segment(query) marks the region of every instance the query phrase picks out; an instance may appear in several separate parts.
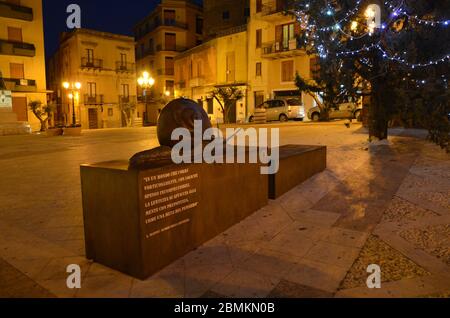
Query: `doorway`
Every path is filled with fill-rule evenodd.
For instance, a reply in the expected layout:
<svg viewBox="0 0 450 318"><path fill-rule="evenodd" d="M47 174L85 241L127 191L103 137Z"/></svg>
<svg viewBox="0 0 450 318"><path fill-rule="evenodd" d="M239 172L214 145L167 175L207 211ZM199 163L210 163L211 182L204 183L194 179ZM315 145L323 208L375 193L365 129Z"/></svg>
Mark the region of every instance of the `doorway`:
<svg viewBox="0 0 450 318"><path fill-rule="evenodd" d="M89 108L88 111L88 115L89 129L98 129L98 110L93 108Z"/></svg>
<svg viewBox="0 0 450 318"><path fill-rule="evenodd" d="M14 113L16 113L18 122L19 121L24 121L24 122L28 121L27 101L27 97L12 97L12 109Z"/></svg>

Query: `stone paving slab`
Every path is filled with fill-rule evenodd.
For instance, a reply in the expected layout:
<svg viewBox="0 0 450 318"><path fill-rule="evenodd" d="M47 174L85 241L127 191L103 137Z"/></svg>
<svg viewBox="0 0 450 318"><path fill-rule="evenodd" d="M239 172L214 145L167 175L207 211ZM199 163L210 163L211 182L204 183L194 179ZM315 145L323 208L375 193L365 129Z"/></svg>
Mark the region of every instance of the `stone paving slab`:
<svg viewBox="0 0 450 318"><path fill-rule="evenodd" d="M68 138L51 141L34 137L24 138L0 139L0 173L5 177L0 184L0 257L7 262L0 262L0 271L8 282L26 282L9 291L8 297L27 295L34 297L332 297L424 297L449 294L448 266L433 255L401 237L403 230L450 223L446 219L450 212L442 202L442 196L419 197L416 191L428 193L447 193L450 187L447 177L450 160L433 145L408 137L392 137L389 146L367 147L365 134L358 132L358 128L347 129L336 125L317 126L308 127L282 128L282 140L284 144L301 143L329 145L329 165L326 171L312 178L241 222L145 281L137 280L85 259L79 186L79 164L84 163L126 158L139 151L155 146L153 129L139 129L88 133L80 138ZM388 282L379 290L369 290L365 287L345 289L339 287L357 259L373 231L387 244L406 258L425 268L431 275ZM82 290L68 290L65 285L66 265L76 262L82 266ZM37 201L23 200L23 193L34 193L38 179L41 186L55 194ZM388 209L404 210L393 218L382 217ZM42 165L45 161L62 163L47 167L46 175L42 177ZM22 188L18 190L19 179L8 171L20 168ZM39 151L33 162L28 159ZM29 147L39 147L27 153ZM406 204L398 204L398 200L405 200Z"/></svg>

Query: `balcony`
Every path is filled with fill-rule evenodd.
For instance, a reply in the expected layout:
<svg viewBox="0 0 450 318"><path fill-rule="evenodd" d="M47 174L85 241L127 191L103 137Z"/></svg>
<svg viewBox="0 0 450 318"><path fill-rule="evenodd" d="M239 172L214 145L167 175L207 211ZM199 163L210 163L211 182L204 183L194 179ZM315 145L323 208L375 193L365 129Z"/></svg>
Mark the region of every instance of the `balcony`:
<svg viewBox="0 0 450 318"><path fill-rule="evenodd" d="M187 48L185 47L173 45L166 45L158 44L156 47L156 51L160 52L161 51L178 52L183 52L187 50Z"/></svg>
<svg viewBox="0 0 450 318"><path fill-rule="evenodd" d="M140 59L148 56L152 56L156 53L155 52L154 48L148 48L143 51L138 49L136 55L137 59Z"/></svg>
<svg viewBox="0 0 450 318"><path fill-rule="evenodd" d="M205 81L205 80L204 76L199 76L191 78L189 82L189 86L192 88L196 87L200 87L204 85Z"/></svg>
<svg viewBox="0 0 450 318"><path fill-rule="evenodd" d="M81 60L81 68L83 69L102 70L103 68L103 60L99 59L89 59L85 57L84 56Z"/></svg>
<svg viewBox="0 0 450 318"><path fill-rule="evenodd" d="M33 9L28 7L23 6L11 3L10 2L0 1L0 17L30 21L34 20L33 19Z"/></svg>
<svg viewBox="0 0 450 318"><path fill-rule="evenodd" d="M37 91L37 88L36 81L27 79L3 78L4 84L5 82L6 89L15 92L33 92Z"/></svg>
<svg viewBox="0 0 450 318"><path fill-rule="evenodd" d="M119 98L119 104L135 104L137 101L137 97L135 96L128 96L120 95Z"/></svg>
<svg viewBox="0 0 450 318"><path fill-rule="evenodd" d="M0 39L0 54L5 55L12 55L19 56L34 57L36 54L36 50L34 45L29 43L18 42Z"/></svg>
<svg viewBox="0 0 450 318"><path fill-rule="evenodd" d="M301 56L307 54L305 50L301 48L297 39L293 39L289 41L284 41L278 42L278 41L266 43L262 44L262 51L261 55L263 58L274 59L279 59L292 57Z"/></svg>
<svg viewBox="0 0 450 318"><path fill-rule="evenodd" d="M93 96L88 94L85 94L84 97L84 104L87 105L100 105L104 104L104 100L103 95L97 95Z"/></svg>
<svg viewBox="0 0 450 318"><path fill-rule="evenodd" d="M292 16L289 16L285 14L288 9L289 9L288 2L287 0L270 0L263 3L261 13L261 17L262 19L267 21L272 22L289 19L289 20L293 18Z"/></svg>
<svg viewBox="0 0 450 318"><path fill-rule="evenodd" d="M134 73L135 71L135 64L121 61L117 61L116 64L116 72L129 73Z"/></svg>
<svg viewBox="0 0 450 318"><path fill-rule="evenodd" d="M186 30L188 29L188 24L183 22L172 19L166 19L162 20L158 20L151 24L146 24L148 25L137 32L136 37L138 40L140 39L149 33L150 33L156 30L157 28L162 27L169 27L181 29Z"/></svg>
<svg viewBox="0 0 450 318"><path fill-rule="evenodd" d="M165 69L158 69L157 71L157 75L161 76L163 75L170 76L174 76L175 72L174 74L174 68L167 68Z"/></svg>

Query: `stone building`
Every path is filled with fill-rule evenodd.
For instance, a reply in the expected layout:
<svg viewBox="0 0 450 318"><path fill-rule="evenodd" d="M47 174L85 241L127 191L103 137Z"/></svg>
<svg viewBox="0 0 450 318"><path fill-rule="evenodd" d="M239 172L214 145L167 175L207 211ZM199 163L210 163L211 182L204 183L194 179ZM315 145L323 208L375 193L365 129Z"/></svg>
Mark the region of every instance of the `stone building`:
<svg viewBox="0 0 450 318"><path fill-rule="evenodd" d="M3 134L24 133L23 125L17 122L29 122L33 130L38 130L40 126L39 121L29 109L28 102L40 100L44 105L47 101L44 43L43 18L42 11L42 0L9 0L0 2L0 74L2 87L4 99L0 111L0 126L8 126Z"/></svg>
<svg viewBox="0 0 450 318"><path fill-rule="evenodd" d="M247 35L246 26L244 25L239 28L231 28L228 32L224 31L217 37L201 45L179 55L175 59L176 97L184 97L192 99L196 101L203 106L213 122L224 122L224 116L221 108L219 102L211 97L211 92L215 89L221 87L236 87L244 94L244 98L236 102L236 107L233 107L229 118L232 122L245 122L247 115L247 100L248 90L247 71L248 67L247 48Z"/></svg>
<svg viewBox="0 0 450 318"><path fill-rule="evenodd" d="M136 93L136 81L134 41L133 37L85 29L78 29L71 32L62 34L59 48L48 64L48 80L49 86L54 92L53 98L58 106L56 118L59 122L66 125L72 124L72 97L74 98L76 123L82 125L83 129L114 128L126 126L127 122L122 110L129 109L137 104ZM80 90L76 90L73 96L71 91L64 88L62 82L74 83L78 82L82 85ZM137 123L142 121L142 113L138 111L131 115Z"/></svg>
<svg viewBox="0 0 450 318"><path fill-rule="evenodd" d="M146 121L149 123L156 123L158 112L165 102L166 102L174 97L175 82L174 59L178 54L203 43L203 16L202 7L192 1L184 0L162 0L158 6L144 19L138 23L135 27L137 70L138 76L147 71L155 80L151 95L153 103L145 107L146 111ZM143 90L139 89L138 94L143 102Z"/></svg>

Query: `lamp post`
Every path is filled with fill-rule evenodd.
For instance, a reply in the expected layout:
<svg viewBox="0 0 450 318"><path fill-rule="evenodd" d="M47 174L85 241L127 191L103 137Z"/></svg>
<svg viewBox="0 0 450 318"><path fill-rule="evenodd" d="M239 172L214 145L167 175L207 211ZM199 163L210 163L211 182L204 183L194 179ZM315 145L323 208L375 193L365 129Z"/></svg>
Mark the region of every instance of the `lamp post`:
<svg viewBox="0 0 450 318"><path fill-rule="evenodd" d="M144 71L142 74L142 76L138 78L138 85L143 89L145 96L145 100L146 120L148 123L148 90L152 88L153 87L155 83L155 79L153 77L152 78L148 72Z"/></svg>
<svg viewBox="0 0 450 318"><path fill-rule="evenodd" d="M65 82L61 85L63 85L63 88L69 91L68 97L72 100L72 124L75 128L76 124L75 105L75 95L81 88L81 83L77 82L69 83L70 82Z"/></svg>

